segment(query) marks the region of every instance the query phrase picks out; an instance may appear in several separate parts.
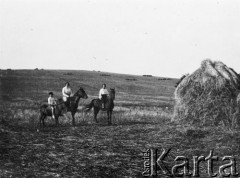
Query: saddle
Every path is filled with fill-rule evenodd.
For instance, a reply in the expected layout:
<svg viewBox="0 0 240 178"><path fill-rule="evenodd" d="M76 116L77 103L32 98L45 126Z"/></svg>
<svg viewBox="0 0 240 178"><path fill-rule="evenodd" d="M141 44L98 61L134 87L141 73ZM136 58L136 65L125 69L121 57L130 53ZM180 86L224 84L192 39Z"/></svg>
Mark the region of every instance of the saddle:
<svg viewBox="0 0 240 178"><path fill-rule="evenodd" d="M64 102L66 106L65 112L71 111L71 108L75 105L75 101L71 100L73 98L70 97L66 99L68 100Z"/></svg>
<svg viewBox="0 0 240 178"><path fill-rule="evenodd" d="M51 106L48 104L44 104L44 107L47 111L48 109L51 110ZM56 106L52 106L54 107L55 110L56 108Z"/></svg>
<svg viewBox="0 0 240 178"><path fill-rule="evenodd" d="M64 102L67 108L70 108L71 104L71 100L69 96L65 102Z"/></svg>

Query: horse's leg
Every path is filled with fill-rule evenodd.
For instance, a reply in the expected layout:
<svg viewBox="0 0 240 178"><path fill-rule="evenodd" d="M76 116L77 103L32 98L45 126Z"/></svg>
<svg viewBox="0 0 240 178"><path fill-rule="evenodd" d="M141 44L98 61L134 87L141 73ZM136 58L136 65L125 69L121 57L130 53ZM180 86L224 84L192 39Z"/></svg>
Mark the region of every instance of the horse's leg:
<svg viewBox="0 0 240 178"><path fill-rule="evenodd" d="M99 111L99 109L95 107L94 108L94 119L96 123L98 123L97 119L97 115Z"/></svg>
<svg viewBox="0 0 240 178"><path fill-rule="evenodd" d="M111 123L112 111L110 109L108 112L107 110L108 118L108 125L111 125Z"/></svg>
<svg viewBox="0 0 240 178"><path fill-rule="evenodd" d="M107 110L107 113L108 125L110 125L109 120L110 112L111 111Z"/></svg>
<svg viewBox="0 0 240 178"><path fill-rule="evenodd" d="M41 127L42 126L41 121L42 123L42 117L43 117L42 113L40 113L39 120L39 126Z"/></svg>
<svg viewBox="0 0 240 178"><path fill-rule="evenodd" d="M43 115L42 119L42 123L43 127L45 126L45 122L44 121L46 117L46 115Z"/></svg>
<svg viewBox="0 0 240 178"><path fill-rule="evenodd" d="M113 124L112 123L112 110L110 110L109 113L109 125Z"/></svg>
<svg viewBox="0 0 240 178"><path fill-rule="evenodd" d="M72 125L75 126L75 112L71 112L72 118Z"/></svg>
<svg viewBox="0 0 240 178"><path fill-rule="evenodd" d="M56 127L57 126L59 126L59 122L58 117L60 116L55 116Z"/></svg>

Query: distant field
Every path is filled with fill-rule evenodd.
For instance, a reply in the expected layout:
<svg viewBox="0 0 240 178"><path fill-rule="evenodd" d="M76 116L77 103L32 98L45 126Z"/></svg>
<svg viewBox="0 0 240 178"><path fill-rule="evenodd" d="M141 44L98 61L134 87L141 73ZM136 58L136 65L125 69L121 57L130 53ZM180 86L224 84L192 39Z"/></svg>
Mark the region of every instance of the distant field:
<svg viewBox="0 0 240 178"><path fill-rule="evenodd" d="M107 84L107 88L116 88L116 105L122 105L159 106L172 106L174 86L178 79L158 80L160 77L148 77L129 75L117 74L101 72L87 71L70 71L58 70L60 71L52 70L13 70L11 71L1 71L1 99L5 101L29 101L44 102L47 100L49 91L53 91L57 98L61 97L61 90L67 80L70 83L74 93L81 85L89 96L88 101L98 96L98 92L104 82ZM133 81L125 80L129 78L136 80Z"/></svg>
<svg viewBox="0 0 240 178"><path fill-rule="evenodd" d="M149 148L173 148L167 163L170 167L174 161L173 156L184 155L191 159L193 156L208 155L211 148L215 149L215 153L219 156L228 155L239 157L240 144L239 140L240 134L239 130L229 130L222 127L201 127L197 128L179 123L170 122L172 116L174 103L173 96L175 85L178 79L174 79L150 76L140 76L108 73L95 71L43 70L17 70L5 71L1 70L0 75L0 109L1 113L0 122L0 177L124 177L141 177L143 169L143 163L142 152ZM87 100L81 100L79 104L79 111L76 115L77 127L71 127L71 116L67 114L59 119L61 127L55 127L55 121L50 118L46 119L47 128L40 128L38 124L39 106L47 100L49 91L53 91L57 98L61 97L61 90L66 81L70 81L74 93L80 87L84 88L89 97ZM84 115L81 111L81 107L97 97L102 83L106 83L108 88L116 88L115 108L113 114L113 126L107 126L106 112L100 112L98 125L93 119L92 111ZM201 177L207 178L207 164L203 163L200 168ZM192 161L189 168L192 169ZM237 167L240 172L239 163ZM162 175L158 177L169 177Z"/></svg>

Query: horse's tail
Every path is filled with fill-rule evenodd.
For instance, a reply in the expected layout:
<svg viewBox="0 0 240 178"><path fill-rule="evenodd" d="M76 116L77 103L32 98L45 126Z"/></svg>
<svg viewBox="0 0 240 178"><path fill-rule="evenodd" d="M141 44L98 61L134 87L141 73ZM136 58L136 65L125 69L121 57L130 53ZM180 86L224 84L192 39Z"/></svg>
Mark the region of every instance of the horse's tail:
<svg viewBox="0 0 240 178"><path fill-rule="evenodd" d="M48 105L45 104L41 105L39 111L40 111L39 118L39 123L41 127L41 123L45 124L44 123L44 118L46 117L47 113L46 114L46 109Z"/></svg>
<svg viewBox="0 0 240 178"><path fill-rule="evenodd" d="M83 110L85 111L83 112L87 112L91 110L94 105L94 100L92 100L90 104L86 105Z"/></svg>
<svg viewBox="0 0 240 178"><path fill-rule="evenodd" d="M47 104L44 104L40 106L40 114L46 114L46 110L48 106Z"/></svg>

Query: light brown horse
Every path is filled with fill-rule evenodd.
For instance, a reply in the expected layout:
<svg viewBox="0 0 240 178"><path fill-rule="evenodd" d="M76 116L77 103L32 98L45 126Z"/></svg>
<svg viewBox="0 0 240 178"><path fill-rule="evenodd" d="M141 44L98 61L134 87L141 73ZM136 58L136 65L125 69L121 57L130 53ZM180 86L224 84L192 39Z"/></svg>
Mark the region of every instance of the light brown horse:
<svg viewBox="0 0 240 178"><path fill-rule="evenodd" d="M84 111L86 112L90 111L93 106L94 110L94 119L97 123L98 122L97 119L97 115L100 110L105 111L107 111L108 119L108 125L111 125L112 123L112 119L111 121L112 116L112 112L114 107L115 93L115 89L110 89L109 95L106 100L105 107L103 110L102 105L102 101L99 99L93 99L90 104L89 104L84 107Z"/></svg>
<svg viewBox="0 0 240 178"><path fill-rule="evenodd" d="M69 103L70 103L68 107L66 105L62 98L61 98L56 101L56 105L54 111L55 121L56 119L56 125L60 124L59 123L58 118L63 115L62 114L64 111L71 112L72 118L72 125L75 126L75 116L74 118L76 111L77 113L78 104L80 100L80 98L87 99L88 97L85 91L80 87L78 91L71 97L69 97ZM51 116L52 118L52 111L51 109L47 104L43 104L40 108L40 116L39 118L40 122L40 126L42 123L43 127L45 125L44 120L47 116Z"/></svg>

